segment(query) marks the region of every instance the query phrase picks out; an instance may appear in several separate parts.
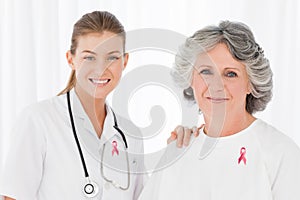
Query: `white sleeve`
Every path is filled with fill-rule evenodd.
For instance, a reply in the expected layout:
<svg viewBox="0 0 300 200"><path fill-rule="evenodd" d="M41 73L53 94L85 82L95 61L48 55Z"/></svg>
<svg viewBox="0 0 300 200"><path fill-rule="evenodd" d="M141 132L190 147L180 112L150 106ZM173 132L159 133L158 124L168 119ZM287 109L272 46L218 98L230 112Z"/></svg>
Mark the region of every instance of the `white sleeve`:
<svg viewBox="0 0 300 200"><path fill-rule="evenodd" d="M1 173L0 186L0 195L7 196L19 200L32 200L36 199L36 195L42 178L43 168L43 162L45 155L46 144L44 136L43 123L40 117L37 116L38 112L33 112L29 108L20 115L20 116L10 136L10 146L5 160L3 169Z"/></svg>
<svg viewBox="0 0 300 200"><path fill-rule="evenodd" d="M135 176L136 180L135 178L136 185L135 188L134 195L133 199L136 200L137 200L142 191L144 187L145 181L147 180L148 176L149 175L145 174L144 165L140 165L138 171L141 172L135 175L136 177ZM144 170L144 174L143 172Z"/></svg>
<svg viewBox="0 0 300 200"><path fill-rule="evenodd" d="M279 166L276 172L273 184L272 185L273 199L276 200L299 200L300 198L300 188L299 190L300 182L300 150L298 146L294 143L292 142L286 146L282 155L280 158Z"/></svg>
<svg viewBox="0 0 300 200"><path fill-rule="evenodd" d="M176 141L174 141L169 144L168 144L167 148L162 151L162 154L156 166L155 170L154 170L146 183L144 188L138 200L151 200L172 199L172 190L174 190L174 187L170 186L168 181L171 181L175 179L170 179L170 175L173 176L171 177L176 176L176 172L174 172L171 168L176 160L180 158L183 154L188 148L184 147L179 149L176 145ZM190 142L192 143L195 139L192 137Z"/></svg>
<svg viewBox="0 0 300 200"><path fill-rule="evenodd" d="M145 181L147 179L147 175L145 170L144 157L144 150L143 141L141 140L139 140L135 143L137 143L139 155L137 155L137 162L138 164L136 172L133 173L137 173L135 175L135 184L136 182L134 194L133 200L137 200L144 187Z"/></svg>

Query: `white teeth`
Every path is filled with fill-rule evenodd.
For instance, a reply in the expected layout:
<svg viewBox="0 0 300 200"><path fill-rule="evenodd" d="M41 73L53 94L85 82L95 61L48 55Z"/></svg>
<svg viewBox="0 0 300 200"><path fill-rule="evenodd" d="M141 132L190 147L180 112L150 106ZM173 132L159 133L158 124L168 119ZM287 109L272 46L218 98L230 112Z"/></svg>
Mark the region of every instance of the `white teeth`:
<svg viewBox="0 0 300 200"><path fill-rule="evenodd" d="M103 80L97 79L90 79L93 83L98 84L104 84L109 82L109 79L101 79Z"/></svg>

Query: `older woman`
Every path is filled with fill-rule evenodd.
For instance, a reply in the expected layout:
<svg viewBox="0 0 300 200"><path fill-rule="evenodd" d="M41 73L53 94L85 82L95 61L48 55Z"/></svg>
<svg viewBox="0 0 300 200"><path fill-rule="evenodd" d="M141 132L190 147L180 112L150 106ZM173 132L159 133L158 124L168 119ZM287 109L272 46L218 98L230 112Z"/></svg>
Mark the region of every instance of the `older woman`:
<svg viewBox="0 0 300 200"><path fill-rule="evenodd" d="M257 44L251 31L245 24L225 21L216 26L210 26L198 31L181 46L177 55L172 75L175 81L185 88L184 94L189 100L196 101L203 114L205 125L199 131L199 137L192 139L192 144L187 148L180 150L176 148L174 142L170 144L158 170L148 182L139 199L174 199L235 200L239 199L260 200L300 200L300 192L298 188L300 184L300 150L294 142L282 133L262 120L252 116L255 112L264 110L272 95L272 72L268 61L265 57L262 48ZM163 168L165 163L170 163L170 159L175 160L171 166Z"/></svg>

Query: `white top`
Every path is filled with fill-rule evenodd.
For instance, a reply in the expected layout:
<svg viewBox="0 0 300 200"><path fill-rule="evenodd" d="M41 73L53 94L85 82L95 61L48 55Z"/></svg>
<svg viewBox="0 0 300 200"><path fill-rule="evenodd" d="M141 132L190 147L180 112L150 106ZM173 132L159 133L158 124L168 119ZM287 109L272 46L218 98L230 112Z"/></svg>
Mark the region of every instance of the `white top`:
<svg viewBox="0 0 300 200"><path fill-rule="evenodd" d="M181 150L175 147L175 142L169 145L163 158L160 163L158 172L153 173L146 185L139 199L142 200L163 200L170 199L175 200L180 199L197 200L201 199L206 200L300 200L300 151L297 145L289 138L271 126L261 120L257 119L249 127L237 134L225 137L217 138L211 138L204 134L202 129L198 138L194 138L192 144L188 147ZM214 149L208 148L214 146Z"/></svg>
<svg viewBox="0 0 300 200"><path fill-rule="evenodd" d="M14 198L18 200L82 200L87 199L83 193L83 188L86 183L83 167L75 141L72 130L68 111L66 95L62 95L31 106L24 111L17 122L11 137L12 144L7 156L4 169L0 177L0 194ZM127 173L120 172L127 170L126 159L124 152L124 143L119 133L113 128L114 122L112 111L109 107L106 108L107 112L101 139L99 139L75 92L72 89L70 96L73 114L76 130L89 174L90 180L96 182L99 186L99 194L91 199L120 200L128 200L137 199L143 186L143 177L134 172L142 171L144 166L143 155L143 145L142 140L134 139L139 133L137 129L127 120L117 116L117 121L119 128L125 133L128 144L129 167L131 172L129 189L125 191L116 188L104 180L101 175L100 169L101 153L104 142L106 145L104 156L104 173L106 178L111 179L122 185L126 186L127 182ZM116 141L119 154L112 153L113 148L112 141ZM113 163L118 163L117 166L111 166ZM112 170L112 168L122 168L117 170Z"/></svg>

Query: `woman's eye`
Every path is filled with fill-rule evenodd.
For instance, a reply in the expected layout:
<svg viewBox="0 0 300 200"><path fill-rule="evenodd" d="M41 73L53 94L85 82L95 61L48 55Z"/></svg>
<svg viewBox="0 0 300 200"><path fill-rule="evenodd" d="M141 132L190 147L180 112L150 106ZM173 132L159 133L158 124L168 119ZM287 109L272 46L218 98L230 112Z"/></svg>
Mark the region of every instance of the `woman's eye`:
<svg viewBox="0 0 300 200"><path fill-rule="evenodd" d="M93 56L86 56L85 55L84 60L91 61L93 61L97 59Z"/></svg>
<svg viewBox="0 0 300 200"><path fill-rule="evenodd" d="M204 69L200 71L199 74L210 75L213 73L208 69Z"/></svg>
<svg viewBox="0 0 300 200"><path fill-rule="evenodd" d="M233 72L229 72L225 74L227 75L225 76L230 77L237 77L237 73Z"/></svg>
<svg viewBox="0 0 300 200"><path fill-rule="evenodd" d="M109 61L114 61L119 59L121 57L119 56L110 56L106 59Z"/></svg>

